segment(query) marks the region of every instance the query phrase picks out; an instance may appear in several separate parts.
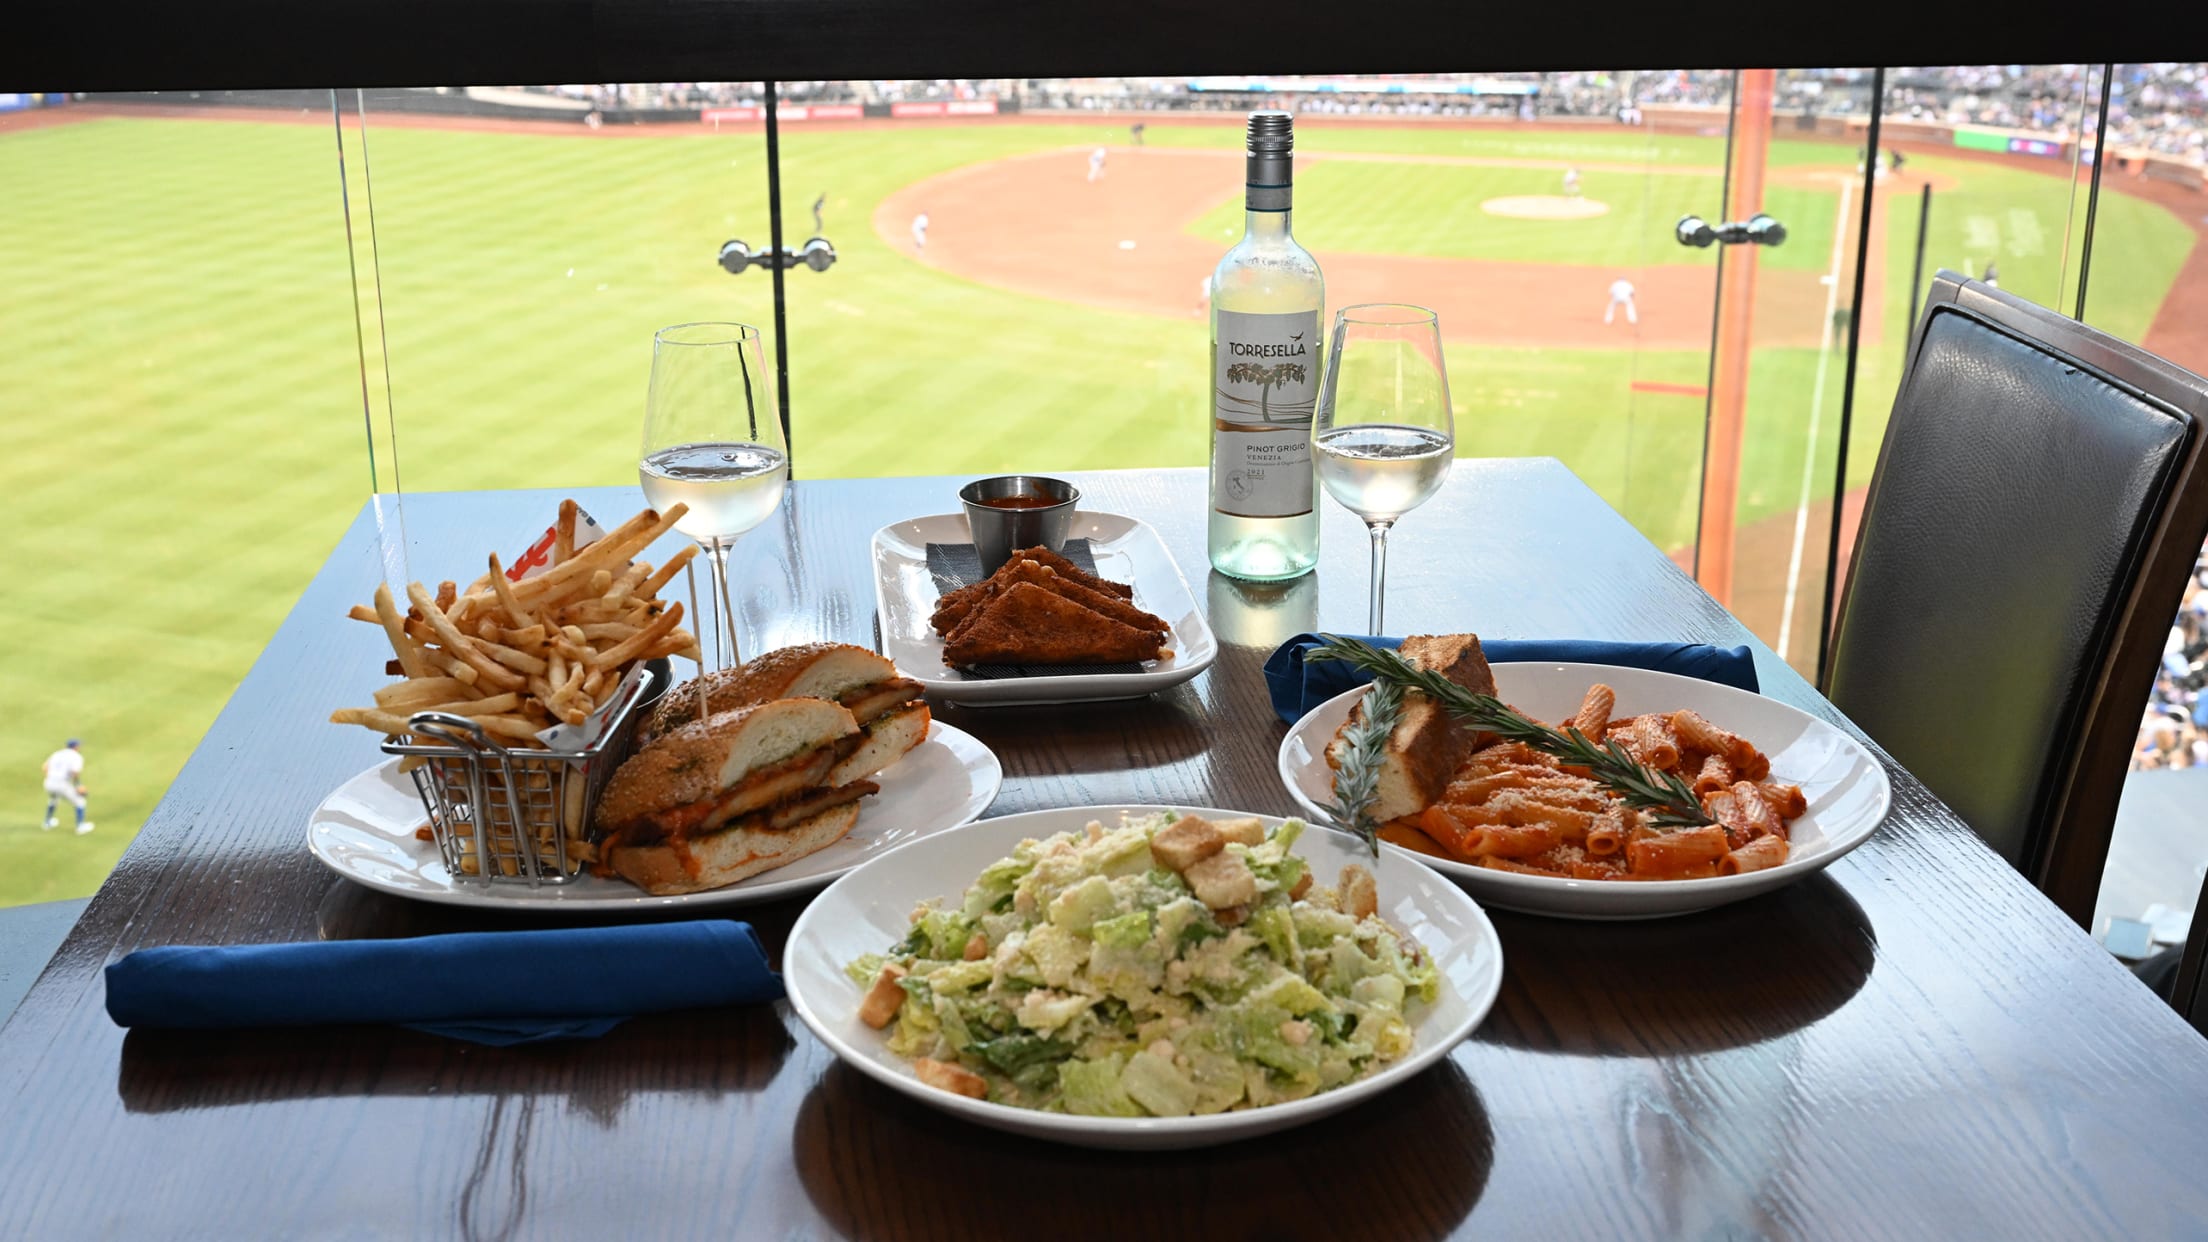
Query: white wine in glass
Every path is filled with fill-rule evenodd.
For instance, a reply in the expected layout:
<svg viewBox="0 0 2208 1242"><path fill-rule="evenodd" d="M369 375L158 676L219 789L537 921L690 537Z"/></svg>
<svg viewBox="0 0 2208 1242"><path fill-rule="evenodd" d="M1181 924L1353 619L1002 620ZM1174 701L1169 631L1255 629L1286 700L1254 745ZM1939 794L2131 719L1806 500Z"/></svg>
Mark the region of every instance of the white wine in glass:
<svg viewBox="0 0 2208 1242"><path fill-rule="evenodd" d="M1314 424L1313 441L1318 478L1328 494L1367 523L1372 545L1369 633L1382 635L1387 534L1397 520L1432 497L1447 477L1455 452L1453 421L1436 315L1427 308L1395 304L1369 304L1344 308L1337 313Z"/></svg>
<svg viewBox="0 0 2208 1242"><path fill-rule="evenodd" d="M729 667L741 661L740 645L727 577L727 555L735 540L764 521L777 508L786 489L788 474L786 443L773 403L767 398L759 330L746 324L693 322L656 332L639 475L648 503L659 510L681 501L689 507L676 526L705 548L712 577L715 667Z"/></svg>

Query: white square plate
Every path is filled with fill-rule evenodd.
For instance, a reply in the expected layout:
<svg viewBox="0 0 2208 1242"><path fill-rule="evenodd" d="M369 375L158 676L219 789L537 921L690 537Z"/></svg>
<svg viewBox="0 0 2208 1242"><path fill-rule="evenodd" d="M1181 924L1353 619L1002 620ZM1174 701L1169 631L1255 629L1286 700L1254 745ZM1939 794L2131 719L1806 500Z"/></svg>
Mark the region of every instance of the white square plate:
<svg viewBox="0 0 2208 1242"><path fill-rule="evenodd" d="M882 650L906 676L919 680L933 697L969 705L1049 704L1139 697L1192 679L1217 659L1218 643L1172 557L1153 528L1138 519L1114 514L1077 511L1070 537L1087 539L1100 577L1133 585L1135 605L1168 621L1167 657L1147 664L1137 673L1074 673L999 679L974 678L943 663L944 641L929 624L940 594L927 565L926 544L970 543L970 533L963 514L934 515L892 524L876 532L872 545Z"/></svg>

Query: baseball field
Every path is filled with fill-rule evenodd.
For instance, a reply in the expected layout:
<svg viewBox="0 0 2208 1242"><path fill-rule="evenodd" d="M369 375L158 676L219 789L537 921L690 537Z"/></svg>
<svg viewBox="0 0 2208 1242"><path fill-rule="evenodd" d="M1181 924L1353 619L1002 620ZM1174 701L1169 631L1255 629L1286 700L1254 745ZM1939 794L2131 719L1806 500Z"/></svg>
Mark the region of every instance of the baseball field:
<svg viewBox="0 0 2208 1242"><path fill-rule="evenodd" d="M0 393L12 432L0 465L0 520L11 533L0 670L0 761L16 811L0 815L0 904L84 894L96 887L369 491L588 485L633 481L651 331L687 319L772 320L767 274L727 275L712 260L728 237L766 246L765 162L758 132L390 123L347 135L342 181L328 115L147 116L109 110L0 126ZM1041 119L791 127L783 137L784 212L801 241L818 195L838 264L788 275L794 465L806 477L1200 464L1205 456L1203 275L1240 225L1237 118L1154 120L1140 149L1121 123ZM1301 133L1296 228L1328 270L1331 304L1386 297L1440 308L1464 455L1558 455L1664 548L1694 540L1714 257L1670 240L1679 214L1717 215L1724 139L1624 130L1312 124ZM1741 504L1743 528L1790 529L1797 505L1828 502L1843 367L1821 353L1834 274L1846 305L1859 181L1852 148L1781 140L1773 146L1769 209L1791 228L1787 245L1763 254ZM1875 220L1851 477L1867 478L1906 336L1917 188L1935 186L1929 265L1999 267L2004 289L2054 303L2076 277L2067 166L2030 168L1921 154L1886 184ZM2197 243L2194 219L2121 192L2102 196L2089 317L2120 335L2151 339L2166 294ZM38 761L69 737L83 737L95 833L41 832ZM1610 283L1633 280L1639 323L1604 316ZM1551 201L1562 219L1493 212L1503 199ZM1447 538L1405 523L1399 555ZM1564 168L1579 169L1585 215L1560 184Z"/></svg>

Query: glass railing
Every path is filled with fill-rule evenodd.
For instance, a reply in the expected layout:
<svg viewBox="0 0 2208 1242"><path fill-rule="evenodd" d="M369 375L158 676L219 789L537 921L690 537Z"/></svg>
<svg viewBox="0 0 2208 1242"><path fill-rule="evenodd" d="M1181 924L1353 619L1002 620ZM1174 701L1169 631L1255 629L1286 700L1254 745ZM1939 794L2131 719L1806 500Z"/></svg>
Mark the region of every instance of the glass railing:
<svg viewBox="0 0 2208 1242"><path fill-rule="evenodd" d="M0 456L0 527L7 529L9 588L0 592L0 630L9 635L10 657L0 663L0 766L24 785L69 738L81 739L90 832L78 836L71 807L48 798L56 829L20 812L0 827L0 905L86 895L97 887L376 482L363 439L362 374L328 91L318 105L233 111L180 98L116 107L50 99L0 113L0 403L9 418L9 450Z"/></svg>
<svg viewBox="0 0 2208 1242"><path fill-rule="evenodd" d="M633 478L651 331L697 317L753 321L787 354L793 459L800 478L1199 464L1204 460L1205 276L1239 227L1241 115L1280 105L1298 114L1297 231L1327 269L1330 307L1386 297L1440 310L1464 456L1556 455L1805 674L1816 673L1830 596L1900 377L1920 279L1943 266L1983 277L2084 318L2198 370L2208 368L2208 259L2203 256L2200 65L1893 68L1875 99L1870 69L1315 77L639 84L0 99L0 324L11 343L0 400L19 413L17 448L0 467L0 521L48 536L17 541L21 583L0 611L25 648L0 676L17 710L0 730L0 763L27 772L71 737L82 738L94 833L0 829L0 903L83 893L96 885L358 505L373 492L620 483ZM2141 763L2192 764L2198 688L2173 668L2144 742ZM1760 209L1786 226L1780 247L1683 246L1681 216L1719 223ZM1751 299L1727 354L1721 255ZM775 280L767 261L775 231L800 261ZM769 98L775 103L778 203L769 196ZM1836 457L1843 412L1852 422L1845 478ZM1728 540L1719 585L1711 531Z"/></svg>

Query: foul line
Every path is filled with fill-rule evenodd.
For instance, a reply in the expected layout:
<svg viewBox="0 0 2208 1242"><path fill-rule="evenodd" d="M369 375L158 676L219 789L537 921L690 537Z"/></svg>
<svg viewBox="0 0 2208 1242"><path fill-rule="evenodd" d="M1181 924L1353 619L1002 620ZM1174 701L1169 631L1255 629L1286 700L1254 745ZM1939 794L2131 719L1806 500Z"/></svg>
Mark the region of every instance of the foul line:
<svg viewBox="0 0 2208 1242"><path fill-rule="evenodd" d="M1824 388L1832 346L1833 324L1848 209L1853 185L1853 179L1841 182L1832 256L1826 281L1828 290L1805 449L1800 498L1796 515L1776 652L1782 661L1787 659L1803 561L1807 520ZM1840 499L1836 494L1834 520L1838 522ZM1858 263L1867 262L1867 256L1858 256Z"/></svg>

